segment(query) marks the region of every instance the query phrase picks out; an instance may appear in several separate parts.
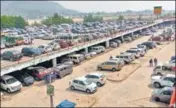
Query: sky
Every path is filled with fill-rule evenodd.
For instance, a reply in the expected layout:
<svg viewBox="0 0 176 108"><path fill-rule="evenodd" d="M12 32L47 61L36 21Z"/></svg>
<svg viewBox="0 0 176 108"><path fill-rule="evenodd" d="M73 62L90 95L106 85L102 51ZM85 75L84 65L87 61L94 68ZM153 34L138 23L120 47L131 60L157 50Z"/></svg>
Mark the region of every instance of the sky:
<svg viewBox="0 0 176 108"><path fill-rule="evenodd" d="M59 3L65 7L65 8L72 9L82 12L103 12L101 11L108 12L114 12L130 10L138 11L143 10L150 9L148 10L153 10L154 6L163 6L161 7L165 10L175 10L175 1L162 1L156 0L158 1L53 1Z"/></svg>

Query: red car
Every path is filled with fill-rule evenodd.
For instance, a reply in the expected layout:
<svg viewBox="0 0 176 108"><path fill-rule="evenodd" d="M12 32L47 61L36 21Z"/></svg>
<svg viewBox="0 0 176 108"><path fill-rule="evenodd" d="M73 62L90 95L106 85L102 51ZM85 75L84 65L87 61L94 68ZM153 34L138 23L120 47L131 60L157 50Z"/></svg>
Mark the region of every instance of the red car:
<svg viewBox="0 0 176 108"><path fill-rule="evenodd" d="M38 66L40 67L29 67L28 69L28 73L32 75L35 79L36 80L41 80L48 74L52 72L52 69L51 68L47 69L44 67Z"/></svg>

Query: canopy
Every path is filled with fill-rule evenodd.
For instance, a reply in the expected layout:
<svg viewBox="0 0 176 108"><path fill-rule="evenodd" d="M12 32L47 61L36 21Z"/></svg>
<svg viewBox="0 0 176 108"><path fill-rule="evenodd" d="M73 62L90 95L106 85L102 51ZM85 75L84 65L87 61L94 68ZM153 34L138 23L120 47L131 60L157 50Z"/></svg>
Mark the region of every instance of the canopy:
<svg viewBox="0 0 176 108"><path fill-rule="evenodd" d="M56 108L74 108L76 104L67 100L62 101L58 106L57 104Z"/></svg>

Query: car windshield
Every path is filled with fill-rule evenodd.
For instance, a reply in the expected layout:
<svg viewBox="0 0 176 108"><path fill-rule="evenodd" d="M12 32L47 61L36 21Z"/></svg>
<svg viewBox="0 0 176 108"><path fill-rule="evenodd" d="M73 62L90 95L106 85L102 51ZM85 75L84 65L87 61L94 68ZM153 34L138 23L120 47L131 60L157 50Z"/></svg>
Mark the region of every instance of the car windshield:
<svg viewBox="0 0 176 108"><path fill-rule="evenodd" d="M7 84L11 84L17 81L15 78L10 78L6 80Z"/></svg>
<svg viewBox="0 0 176 108"><path fill-rule="evenodd" d="M84 82L85 85L89 85L93 82L88 82L87 80L85 81Z"/></svg>

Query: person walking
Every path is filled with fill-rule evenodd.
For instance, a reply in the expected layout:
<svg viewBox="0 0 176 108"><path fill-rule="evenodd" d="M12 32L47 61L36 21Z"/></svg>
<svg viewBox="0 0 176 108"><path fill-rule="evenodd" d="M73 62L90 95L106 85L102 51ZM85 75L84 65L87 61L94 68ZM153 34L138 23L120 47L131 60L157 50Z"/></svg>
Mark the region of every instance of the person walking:
<svg viewBox="0 0 176 108"><path fill-rule="evenodd" d="M153 60L151 59L150 58L149 63L150 67L154 66L153 65Z"/></svg>
<svg viewBox="0 0 176 108"><path fill-rule="evenodd" d="M154 58L154 63L156 67L158 62L157 58Z"/></svg>

